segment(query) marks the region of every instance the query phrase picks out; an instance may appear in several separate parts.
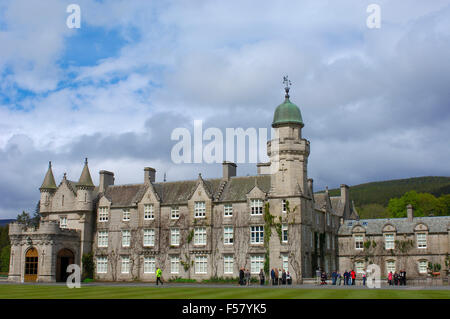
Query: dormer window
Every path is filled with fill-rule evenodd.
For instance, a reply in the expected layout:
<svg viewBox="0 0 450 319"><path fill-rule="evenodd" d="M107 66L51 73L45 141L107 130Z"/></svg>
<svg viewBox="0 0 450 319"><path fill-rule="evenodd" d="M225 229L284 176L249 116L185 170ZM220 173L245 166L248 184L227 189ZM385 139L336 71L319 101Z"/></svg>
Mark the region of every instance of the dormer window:
<svg viewBox="0 0 450 319"><path fill-rule="evenodd" d="M109 217L108 215L109 215L108 211L108 207L99 207L98 211L99 213L99 222L107 222Z"/></svg>
<svg viewBox="0 0 450 319"><path fill-rule="evenodd" d="M258 215L262 215L263 211L263 200L259 199L252 199L251 202L251 215L253 216Z"/></svg>
<svg viewBox="0 0 450 319"><path fill-rule="evenodd" d="M123 221L130 221L130 209L124 209L123 212Z"/></svg>
<svg viewBox="0 0 450 319"><path fill-rule="evenodd" d="M145 204L144 207L144 220L153 220L154 218L154 205L152 204Z"/></svg>
<svg viewBox="0 0 450 319"><path fill-rule="evenodd" d="M203 200L202 202L195 202L194 211L195 215L195 218L205 218L206 216L206 204Z"/></svg>

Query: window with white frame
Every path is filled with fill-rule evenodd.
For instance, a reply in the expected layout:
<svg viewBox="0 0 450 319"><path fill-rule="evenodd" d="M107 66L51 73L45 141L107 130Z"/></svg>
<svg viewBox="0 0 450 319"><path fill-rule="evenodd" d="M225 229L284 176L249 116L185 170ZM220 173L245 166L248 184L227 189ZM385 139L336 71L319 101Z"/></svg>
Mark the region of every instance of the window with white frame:
<svg viewBox="0 0 450 319"><path fill-rule="evenodd" d="M194 206L195 218L204 218L206 215L206 203L203 201L199 202L195 202Z"/></svg>
<svg viewBox="0 0 450 319"><path fill-rule="evenodd" d="M356 273L358 274L362 274L364 271L364 266L365 266L363 261L356 261L355 264Z"/></svg>
<svg viewBox="0 0 450 319"><path fill-rule="evenodd" d="M224 244L227 245L232 245L233 243L233 226L225 226L224 229Z"/></svg>
<svg viewBox="0 0 450 319"><path fill-rule="evenodd" d="M388 275L390 272L395 273L396 269L395 261L394 260L390 260L386 262L386 269Z"/></svg>
<svg viewBox="0 0 450 319"><path fill-rule="evenodd" d="M282 227L282 241L283 243L287 243L288 241L288 226L287 224L283 224Z"/></svg>
<svg viewBox="0 0 450 319"><path fill-rule="evenodd" d="M282 201L282 213L287 213L287 202L284 198Z"/></svg>
<svg viewBox="0 0 450 319"><path fill-rule="evenodd" d="M427 248L427 234L425 233L418 233L416 234L417 246L419 248Z"/></svg>
<svg viewBox="0 0 450 319"><path fill-rule="evenodd" d="M143 246L154 246L155 242L155 230L153 229L144 229L143 240Z"/></svg>
<svg viewBox="0 0 450 319"><path fill-rule="evenodd" d="M180 230L178 228L175 228L171 229L171 245L174 246L178 246L180 243Z"/></svg>
<svg viewBox="0 0 450 319"><path fill-rule="evenodd" d="M172 256L170 260L171 264L171 273L174 274L178 274L179 272L179 270L180 260L178 256Z"/></svg>
<svg viewBox="0 0 450 319"><path fill-rule="evenodd" d="M59 224L60 228L64 229L67 228L67 216L60 216L60 220Z"/></svg>
<svg viewBox="0 0 450 319"><path fill-rule="evenodd" d="M395 247L394 234L386 234L384 235L385 239L385 249L394 249Z"/></svg>
<svg viewBox="0 0 450 319"><path fill-rule="evenodd" d="M99 222L107 222L109 217L108 207L99 207L98 211L99 217Z"/></svg>
<svg viewBox="0 0 450 319"><path fill-rule="evenodd" d="M262 215L263 213L263 200L259 199L252 199L251 202L251 215Z"/></svg>
<svg viewBox="0 0 450 319"><path fill-rule="evenodd" d="M155 258L154 256L144 257L144 273L147 274L155 274L156 270L155 263Z"/></svg>
<svg viewBox="0 0 450 319"><path fill-rule="evenodd" d="M105 256L100 256L102 257L97 257L96 270L96 271L98 274L102 274L107 273L108 264L107 257Z"/></svg>
<svg viewBox="0 0 450 319"><path fill-rule="evenodd" d="M179 219L180 215L179 214L179 207L177 206L173 206L175 207L171 207L171 219Z"/></svg>
<svg viewBox="0 0 450 319"><path fill-rule="evenodd" d="M233 213L233 209L232 204L225 204L224 207L224 217L232 217Z"/></svg>
<svg viewBox="0 0 450 319"><path fill-rule="evenodd" d="M287 272L288 272L289 264L289 259L288 255L282 255L282 268Z"/></svg>
<svg viewBox="0 0 450 319"><path fill-rule="evenodd" d="M194 230L194 245L206 245L207 238L206 227L195 227Z"/></svg>
<svg viewBox="0 0 450 319"><path fill-rule="evenodd" d="M98 247L108 247L108 231L99 231L98 234Z"/></svg>
<svg viewBox="0 0 450 319"><path fill-rule="evenodd" d="M251 256L251 273L254 274L259 274L260 270L264 268L264 256L260 255L255 255L257 256Z"/></svg>
<svg viewBox="0 0 450 319"><path fill-rule="evenodd" d="M122 230L122 247L129 247L130 245L131 238L131 234L130 230Z"/></svg>
<svg viewBox="0 0 450 319"><path fill-rule="evenodd" d="M154 205L152 204L144 204L144 219L147 220L153 220L154 218Z"/></svg>
<svg viewBox="0 0 450 319"><path fill-rule="evenodd" d="M364 247L364 243L363 241L364 239L363 235L354 235L355 249L358 250L362 250Z"/></svg>
<svg viewBox="0 0 450 319"><path fill-rule="evenodd" d="M426 274L428 270L428 262L426 260L423 260L419 261L419 273L424 274Z"/></svg>
<svg viewBox="0 0 450 319"><path fill-rule="evenodd" d="M123 221L129 221L130 219L130 210L128 209L123 209Z"/></svg>
<svg viewBox="0 0 450 319"><path fill-rule="evenodd" d="M262 244L264 240L264 226L251 226L251 244Z"/></svg>
<svg viewBox="0 0 450 319"><path fill-rule="evenodd" d="M207 272L207 257L205 256L196 256L195 259L195 273L198 274L206 274Z"/></svg>
<svg viewBox="0 0 450 319"><path fill-rule="evenodd" d="M224 274L233 274L234 261L233 256L227 256L229 255L225 256L224 257Z"/></svg>
<svg viewBox="0 0 450 319"><path fill-rule="evenodd" d="M122 256L121 261L121 273L124 274L128 274L130 271L130 260L129 256Z"/></svg>

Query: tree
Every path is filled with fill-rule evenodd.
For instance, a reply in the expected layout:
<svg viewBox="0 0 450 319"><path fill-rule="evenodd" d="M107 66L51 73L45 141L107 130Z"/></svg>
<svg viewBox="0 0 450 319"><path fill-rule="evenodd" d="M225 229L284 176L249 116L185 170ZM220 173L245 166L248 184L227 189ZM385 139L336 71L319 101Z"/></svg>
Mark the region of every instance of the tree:
<svg viewBox="0 0 450 319"><path fill-rule="evenodd" d="M442 202L444 202L445 203L447 199L441 201L437 199L434 195L427 193L418 193L415 191L410 191L405 193L402 197L398 198L393 198L389 201L388 208L391 217L395 218L406 217L406 207L409 203L414 207L414 216L430 216L432 215L437 216L445 214L442 208Z"/></svg>
<svg viewBox="0 0 450 319"><path fill-rule="evenodd" d="M363 219L385 218L389 217L389 212L386 208L379 204L367 204L369 205L364 205L358 210L360 218Z"/></svg>
<svg viewBox="0 0 450 319"><path fill-rule="evenodd" d="M22 213L17 216L16 221L19 223L26 225L27 227L30 226L31 226L31 218L28 212L23 211Z"/></svg>
<svg viewBox="0 0 450 319"><path fill-rule="evenodd" d="M10 255L11 249L10 245L7 245L1 249L0 258L0 272L6 273L9 272Z"/></svg>

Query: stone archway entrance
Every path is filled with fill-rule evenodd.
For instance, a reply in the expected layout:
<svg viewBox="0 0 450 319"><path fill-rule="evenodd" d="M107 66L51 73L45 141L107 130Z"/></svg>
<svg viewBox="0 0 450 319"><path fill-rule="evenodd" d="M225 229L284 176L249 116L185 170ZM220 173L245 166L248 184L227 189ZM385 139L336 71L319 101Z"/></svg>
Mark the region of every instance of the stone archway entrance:
<svg viewBox="0 0 450 319"><path fill-rule="evenodd" d="M38 252L36 248L32 247L32 248L28 249L25 256L25 264L24 281L27 282L35 282L37 281L38 273Z"/></svg>
<svg viewBox="0 0 450 319"><path fill-rule="evenodd" d="M74 263L74 255L72 251L66 248L59 250L57 257L56 270L56 280L60 282L65 282L69 274L67 272L67 268L69 265Z"/></svg>

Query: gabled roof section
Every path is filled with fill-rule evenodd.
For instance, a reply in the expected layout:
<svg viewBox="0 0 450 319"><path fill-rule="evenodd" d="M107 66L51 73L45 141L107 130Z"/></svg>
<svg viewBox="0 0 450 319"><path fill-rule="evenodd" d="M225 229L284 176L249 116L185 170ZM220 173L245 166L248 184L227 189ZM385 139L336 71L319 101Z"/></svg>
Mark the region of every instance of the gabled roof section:
<svg viewBox="0 0 450 319"><path fill-rule="evenodd" d="M57 189L56 184L52 170L51 161L49 162L49 166L43 182L40 188L42 190L53 190Z"/></svg>
<svg viewBox="0 0 450 319"><path fill-rule="evenodd" d="M247 201L247 195L256 185L262 192L267 193L270 191L270 175L257 175L259 176L236 177L231 177L224 189L221 196L220 201Z"/></svg>
<svg viewBox="0 0 450 319"><path fill-rule="evenodd" d="M88 160L86 157L85 162L85 164L82 171L80 178L77 184L77 186L91 187L95 187L95 186L92 181L88 166Z"/></svg>

